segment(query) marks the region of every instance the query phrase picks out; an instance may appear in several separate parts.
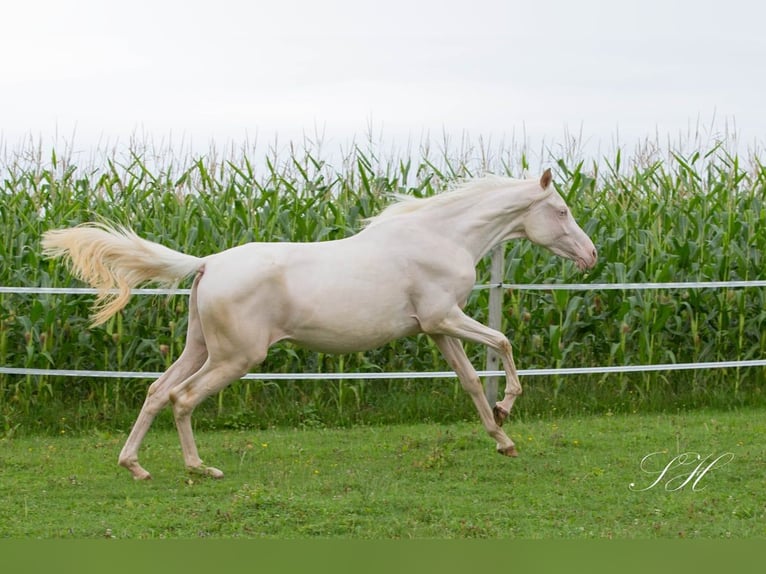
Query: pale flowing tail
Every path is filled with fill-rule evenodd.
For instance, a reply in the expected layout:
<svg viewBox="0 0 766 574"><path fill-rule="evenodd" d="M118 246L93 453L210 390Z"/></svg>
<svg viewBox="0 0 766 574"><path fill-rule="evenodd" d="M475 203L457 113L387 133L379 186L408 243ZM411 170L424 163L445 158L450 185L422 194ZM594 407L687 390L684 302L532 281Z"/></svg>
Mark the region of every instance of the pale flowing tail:
<svg viewBox="0 0 766 574"><path fill-rule="evenodd" d="M94 308L93 326L102 324L126 305L130 297L132 288L149 281L157 282L169 286L177 284L179 280L197 271L202 267L203 259L175 251L159 244L142 239L127 227L113 227L105 224L89 223L74 228L53 230L44 233L42 239L43 254L47 257L68 257L69 265L77 277L98 290L98 294Z"/></svg>

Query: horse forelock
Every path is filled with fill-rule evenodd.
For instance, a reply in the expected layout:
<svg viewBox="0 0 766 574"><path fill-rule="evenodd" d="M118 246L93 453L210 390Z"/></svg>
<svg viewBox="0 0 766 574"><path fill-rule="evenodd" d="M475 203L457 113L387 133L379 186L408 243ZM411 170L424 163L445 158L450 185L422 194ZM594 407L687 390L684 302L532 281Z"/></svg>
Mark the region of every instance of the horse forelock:
<svg viewBox="0 0 766 574"><path fill-rule="evenodd" d="M517 179L494 175L487 175L480 178L465 180L448 190L429 197L419 198L404 194L390 194L394 201L377 215L366 220L366 225L369 226L396 217L433 208L445 208L469 201L474 204L477 197L501 188L518 189L526 184L538 192L531 195L527 198L519 197L520 200L537 201L548 195L553 188L542 190L534 179Z"/></svg>

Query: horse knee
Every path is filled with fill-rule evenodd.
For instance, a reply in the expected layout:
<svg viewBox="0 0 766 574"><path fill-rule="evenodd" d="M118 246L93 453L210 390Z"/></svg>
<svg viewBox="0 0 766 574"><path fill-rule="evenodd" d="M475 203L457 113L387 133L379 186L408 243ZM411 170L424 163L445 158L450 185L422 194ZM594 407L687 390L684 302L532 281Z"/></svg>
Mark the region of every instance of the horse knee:
<svg viewBox="0 0 766 574"><path fill-rule="evenodd" d="M503 354L511 357L513 356L512 345L509 340L506 336L501 334L501 339L499 340L498 347L499 351Z"/></svg>

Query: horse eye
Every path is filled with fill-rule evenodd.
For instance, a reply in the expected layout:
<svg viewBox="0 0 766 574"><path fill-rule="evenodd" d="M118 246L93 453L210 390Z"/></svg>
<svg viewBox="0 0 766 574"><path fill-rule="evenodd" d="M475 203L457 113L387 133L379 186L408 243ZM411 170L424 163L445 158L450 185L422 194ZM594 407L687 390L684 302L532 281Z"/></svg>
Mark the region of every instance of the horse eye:
<svg viewBox="0 0 766 574"><path fill-rule="evenodd" d="M562 209L559 211L559 215L562 217L566 217L567 213L568 213L566 209Z"/></svg>

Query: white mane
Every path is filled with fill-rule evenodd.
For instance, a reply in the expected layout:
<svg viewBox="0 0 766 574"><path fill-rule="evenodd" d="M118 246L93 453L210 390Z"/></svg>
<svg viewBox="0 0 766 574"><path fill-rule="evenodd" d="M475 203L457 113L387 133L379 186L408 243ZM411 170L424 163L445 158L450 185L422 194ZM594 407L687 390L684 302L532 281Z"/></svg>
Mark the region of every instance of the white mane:
<svg viewBox="0 0 766 574"><path fill-rule="evenodd" d="M494 175L488 175L480 178L464 181L452 190L440 193L430 197L418 198L404 194L391 194L395 201L378 214L366 220L367 227L397 217L426 209L447 207L467 200L474 204L477 196L502 188L511 188L537 181L529 179L517 179Z"/></svg>

